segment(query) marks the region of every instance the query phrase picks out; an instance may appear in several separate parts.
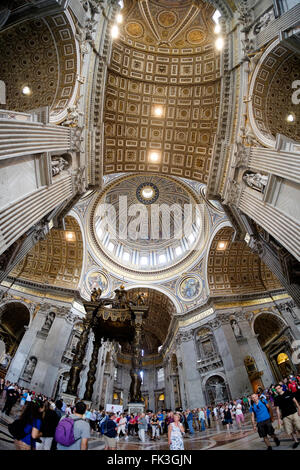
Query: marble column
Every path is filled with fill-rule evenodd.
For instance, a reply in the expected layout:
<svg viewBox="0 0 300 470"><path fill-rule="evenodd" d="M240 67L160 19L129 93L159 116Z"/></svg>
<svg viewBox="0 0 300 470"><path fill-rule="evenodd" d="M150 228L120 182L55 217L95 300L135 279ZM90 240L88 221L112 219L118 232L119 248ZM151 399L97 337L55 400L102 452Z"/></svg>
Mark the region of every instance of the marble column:
<svg viewBox="0 0 300 470"><path fill-rule="evenodd" d="M254 171L258 170L282 177L295 182L300 183L300 163L299 152L294 152L282 150L271 149L259 147L251 147L248 165L249 169Z"/></svg>
<svg viewBox="0 0 300 470"><path fill-rule="evenodd" d="M156 371L154 367L145 370L146 373L148 377L147 378L148 389L149 399L148 405L150 410L157 411L155 408L155 392L154 392L156 381Z"/></svg>
<svg viewBox="0 0 300 470"><path fill-rule="evenodd" d="M98 359L99 353L99 349L101 345L101 341L95 339L93 343L93 348L91 360L89 364L89 369L88 373L87 378L86 388L84 396L84 400L90 401L92 399L93 391L94 384L96 380L96 374Z"/></svg>
<svg viewBox="0 0 300 470"><path fill-rule="evenodd" d="M281 244L299 261L299 252L300 238L299 221L289 216L270 204L264 202L261 197L261 193L246 188L242 190L238 204L238 208L256 222L271 235Z"/></svg>
<svg viewBox="0 0 300 470"><path fill-rule="evenodd" d="M230 315L222 316L220 315L215 324L214 334L219 351L219 353L222 359L227 379L227 382L231 393L232 399L238 398L244 394L246 390L251 390L251 386L241 353L240 347L235 336L229 321Z"/></svg>
<svg viewBox="0 0 300 470"><path fill-rule="evenodd" d="M61 361L68 342L69 337L72 330L72 321L67 321L68 315L68 308L62 308L61 311L54 309L49 304L49 311L56 311L56 315L53 323L45 338L38 338L39 344L39 351L36 347L32 351L38 359L37 365L31 380L31 387L35 390L41 392L48 396L52 396L60 368L62 364ZM38 335L43 334L43 332L39 332Z"/></svg>
<svg viewBox="0 0 300 470"><path fill-rule="evenodd" d="M248 355L253 357L256 363L257 369L259 371L263 371L263 376L262 374L261 379L265 387L266 387L274 383L274 378L268 361L266 356L262 350L258 341L257 336L252 330L251 326L248 320L245 318L238 322L245 341L240 347L243 360ZM250 390L252 391L252 386Z"/></svg>
<svg viewBox="0 0 300 470"><path fill-rule="evenodd" d="M183 380L180 381L180 387L182 390L182 384L185 389L187 404L187 408L195 408L205 406L205 401L201 385L200 375L196 367L197 363L197 355L195 345L194 336L192 331L180 333L179 339L181 355L182 367L180 367L180 376L183 376Z"/></svg>
<svg viewBox="0 0 300 470"><path fill-rule="evenodd" d="M26 113L22 113L25 120L18 120L18 112L1 110L0 129L0 159L4 159L21 156L28 155L50 151L68 151L71 147L71 128L48 124L46 125L40 122L32 122L34 117ZM15 118L8 117L15 114Z"/></svg>

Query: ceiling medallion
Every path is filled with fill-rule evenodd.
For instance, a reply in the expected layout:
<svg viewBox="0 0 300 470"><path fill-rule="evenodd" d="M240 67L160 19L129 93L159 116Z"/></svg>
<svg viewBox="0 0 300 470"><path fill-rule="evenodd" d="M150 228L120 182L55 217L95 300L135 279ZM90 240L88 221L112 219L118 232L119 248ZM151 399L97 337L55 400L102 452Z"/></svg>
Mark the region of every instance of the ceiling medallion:
<svg viewBox="0 0 300 470"><path fill-rule="evenodd" d="M157 19L157 20L160 26L168 28L174 26L177 22L177 16L174 12L170 11L162 11L158 14Z"/></svg>
<svg viewBox="0 0 300 470"><path fill-rule="evenodd" d="M126 26L125 28L128 35L132 37L139 38L143 36L144 32L143 26L139 23L137 22L129 22Z"/></svg>
<svg viewBox="0 0 300 470"><path fill-rule="evenodd" d="M142 203L147 205L152 204L158 199L159 195L159 191L157 186L151 182L144 182L139 185L136 191L136 195L138 200Z"/></svg>
<svg viewBox="0 0 300 470"><path fill-rule="evenodd" d="M206 36L205 32L203 30L199 29L193 29L188 32L186 37L188 42L193 45L197 45L201 43L205 40Z"/></svg>

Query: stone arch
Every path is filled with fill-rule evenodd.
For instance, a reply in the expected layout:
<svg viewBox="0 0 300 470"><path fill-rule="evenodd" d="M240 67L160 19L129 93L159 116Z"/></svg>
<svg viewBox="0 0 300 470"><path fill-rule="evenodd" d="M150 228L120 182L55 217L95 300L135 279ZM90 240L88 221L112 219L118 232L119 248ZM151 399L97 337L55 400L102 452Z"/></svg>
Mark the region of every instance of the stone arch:
<svg viewBox="0 0 300 470"><path fill-rule="evenodd" d="M163 286L159 285L152 285L150 286L146 284L138 283L138 284L126 286L126 291L130 291L134 289L138 289L142 291L144 289L148 289L150 288L155 290L161 293L165 296L169 298L170 302L174 305L174 313L179 313L183 312L183 308L178 299L174 296L172 292L171 292Z"/></svg>
<svg viewBox="0 0 300 470"><path fill-rule="evenodd" d="M143 331L144 336L142 345L142 349L144 349L145 353L158 354L158 347L162 345L166 340L173 315L175 312L175 306L170 297L155 288L142 288L134 287L128 290L128 295L130 300L134 300L140 293L145 293L145 302L149 307L148 316L144 322Z"/></svg>
<svg viewBox="0 0 300 470"><path fill-rule="evenodd" d="M30 322L30 311L28 307L25 302L14 300L5 302L1 307L0 316L0 337L4 342L6 346L6 352L12 359L25 333L25 328L29 326Z"/></svg>
<svg viewBox="0 0 300 470"><path fill-rule="evenodd" d="M205 378L204 387L206 398L207 403L214 404L223 403L230 400L230 393L226 379L226 376L222 373L216 372L211 374Z"/></svg>
<svg viewBox="0 0 300 470"><path fill-rule="evenodd" d="M292 82L299 79L300 71L300 61L297 54L288 49L277 39L268 47L262 55L253 73L250 84L249 96L252 98L249 107L249 113L250 123L256 137L264 146L274 148L277 134L282 134L294 140L300 141L300 133L298 124L300 117L300 107L293 103L292 96L295 90L292 87ZM289 123L286 118L291 112L295 118L294 123Z"/></svg>
<svg viewBox="0 0 300 470"><path fill-rule="evenodd" d="M294 338L289 326L280 315L269 311L263 311L253 317L252 323L253 331L256 336L262 350L266 356L272 370L274 376L277 381L281 380L286 376L297 373L297 364L293 364L293 350L292 345ZM284 356L285 360L280 363L279 359L280 354Z"/></svg>
<svg viewBox="0 0 300 470"><path fill-rule="evenodd" d="M257 255L253 253L244 241L232 241L234 231L232 227L225 226L218 231L212 240L208 254L207 265L207 278L211 296L220 296L256 292L263 292L282 288L279 282L272 272L267 268Z"/></svg>
<svg viewBox="0 0 300 470"><path fill-rule="evenodd" d="M288 327L288 325L282 317L278 314L274 312L268 311L262 311L253 317L252 322L252 329L254 334L257 335L257 330L256 332L258 322L261 323L261 320L266 320L266 326L271 326L270 324L271 322L273 327L278 326L278 332ZM268 332L267 331L264 331L266 338L268 334ZM268 342L270 339L272 338L268 338ZM258 341L260 342L259 338ZM255 325L256 322L256 327Z"/></svg>
<svg viewBox="0 0 300 470"><path fill-rule="evenodd" d="M52 229L45 239L37 243L28 254L11 272L10 276L33 282L60 287L65 287L75 289L77 288L81 275L83 255L83 242L81 229L74 217L65 216L65 230ZM67 239L68 234L73 234L75 239Z"/></svg>
<svg viewBox="0 0 300 470"><path fill-rule="evenodd" d="M60 398L61 393L63 393L67 390L64 390L64 384L61 382L65 381L65 387L67 384L68 375L69 377L70 368L63 368L58 371L56 382L54 384L52 396L56 399Z"/></svg>

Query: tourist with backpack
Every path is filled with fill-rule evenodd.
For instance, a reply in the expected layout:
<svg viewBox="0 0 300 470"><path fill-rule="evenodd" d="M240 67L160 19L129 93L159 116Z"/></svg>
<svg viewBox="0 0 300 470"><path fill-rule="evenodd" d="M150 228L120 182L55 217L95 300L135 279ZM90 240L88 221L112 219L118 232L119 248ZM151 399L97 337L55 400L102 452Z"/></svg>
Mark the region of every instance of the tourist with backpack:
<svg viewBox="0 0 300 470"><path fill-rule="evenodd" d="M107 414L105 412L103 415L102 413L102 417L99 423L100 434L101 433L103 435L106 433L107 429L107 422L109 418Z"/></svg>
<svg viewBox="0 0 300 470"><path fill-rule="evenodd" d="M56 429L55 434L55 440L57 443L57 450L88 450L88 440L90 437L90 428L89 423L84 420L83 417L86 411L86 407L85 403L81 402L76 402L73 413L68 417L63 417L59 422Z"/></svg>
<svg viewBox="0 0 300 470"><path fill-rule="evenodd" d="M11 435L14 437L16 450L35 450L36 444L35 446L36 441L41 437L41 431L40 433L42 423L41 414L42 404L37 402L27 402L19 418L12 423L8 425L8 429Z"/></svg>
<svg viewBox="0 0 300 470"><path fill-rule="evenodd" d="M251 398L252 400L252 405L250 406L250 410L253 429L258 432L259 436L263 438L268 450L272 450L270 442L267 436L271 436L274 440L276 447L280 445L280 440L276 437L274 429L272 425L273 416L272 411L268 402L264 398L260 400L257 394L252 394ZM255 418L257 424L255 426Z"/></svg>
<svg viewBox="0 0 300 470"><path fill-rule="evenodd" d="M116 443L117 429L118 425L115 421L116 415L112 411L109 415L109 418L106 423L106 431L104 434L104 438L105 446L104 450L115 450L116 448Z"/></svg>

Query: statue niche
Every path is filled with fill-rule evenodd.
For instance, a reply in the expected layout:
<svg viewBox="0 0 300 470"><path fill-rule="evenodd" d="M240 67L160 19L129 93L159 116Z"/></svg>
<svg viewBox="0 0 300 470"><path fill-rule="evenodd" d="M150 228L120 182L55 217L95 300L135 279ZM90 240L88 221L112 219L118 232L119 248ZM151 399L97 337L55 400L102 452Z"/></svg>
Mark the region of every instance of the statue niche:
<svg viewBox="0 0 300 470"><path fill-rule="evenodd" d="M43 332L49 332L50 329L54 321L55 317L55 313L53 312L49 312L46 317L46 319L42 328Z"/></svg>
<svg viewBox="0 0 300 470"><path fill-rule="evenodd" d="M23 374L24 381L25 380L30 381L32 377L37 364L37 358L34 356L32 356L27 360Z"/></svg>
<svg viewBox="0 0 300 470"><path fill-rule="evenodd" d="M243 176L243 180L246 184L248 186L253 189L262 193L263 193L268 182L269 176L258 173L248 172L246 172Z"/></svg>

